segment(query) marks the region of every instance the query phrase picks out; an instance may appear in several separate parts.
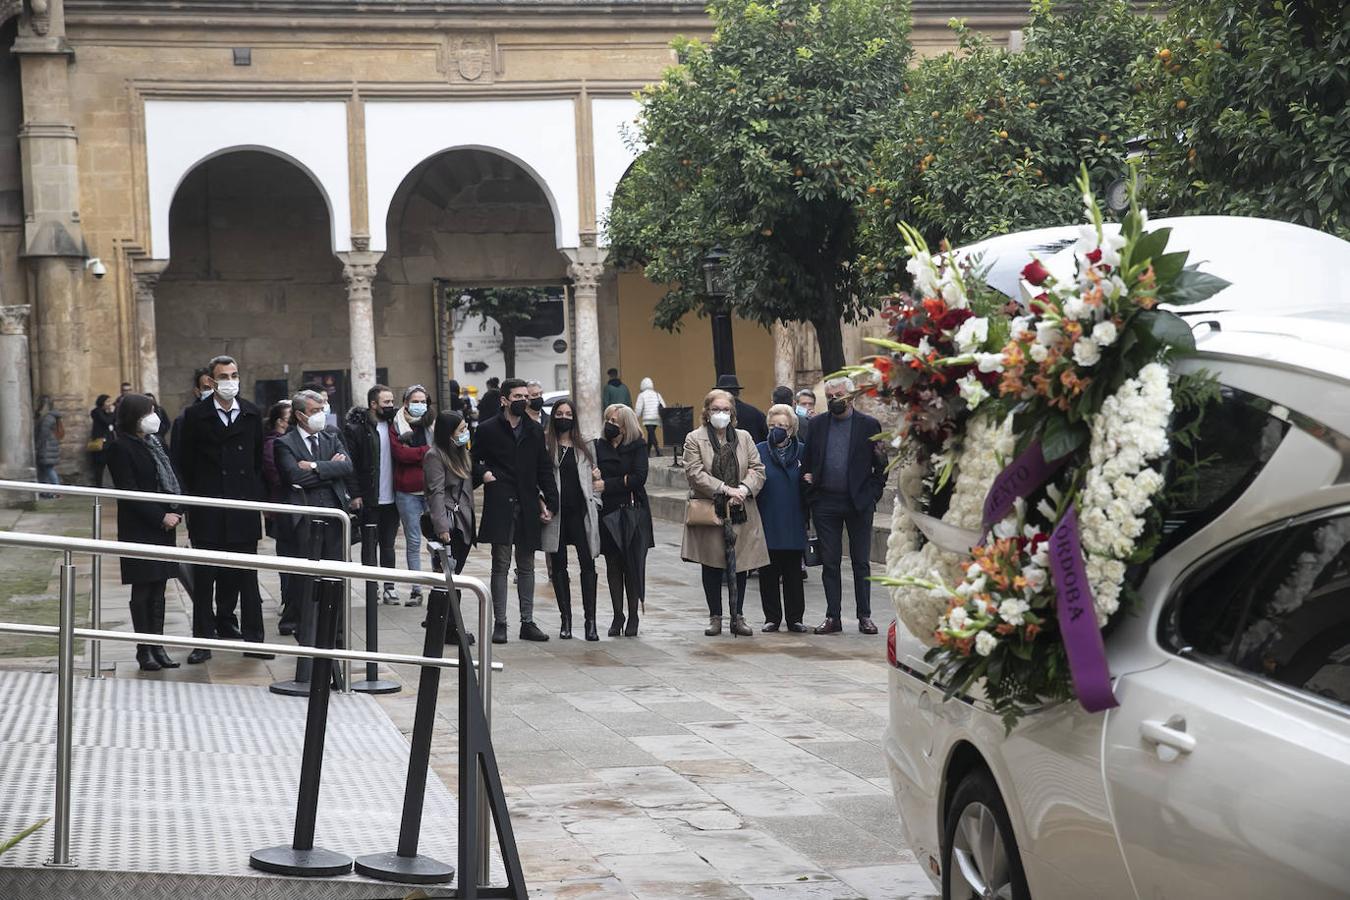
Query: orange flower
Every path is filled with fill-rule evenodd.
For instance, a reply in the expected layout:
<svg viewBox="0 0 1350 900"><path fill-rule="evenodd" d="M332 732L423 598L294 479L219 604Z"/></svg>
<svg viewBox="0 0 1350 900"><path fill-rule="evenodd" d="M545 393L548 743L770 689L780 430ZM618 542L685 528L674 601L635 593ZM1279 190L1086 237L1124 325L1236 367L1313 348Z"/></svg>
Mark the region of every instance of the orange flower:
<svg viewBox="0 0 1350 900"><path fill-rule="evenodd" d="M1040 631L1039 625L1032 623L1027 623L1024 628L1024 635L1027 640L1033 640Z"/></svg>
<svg viewBox="0 0 1350 900"><path fill-rule="evenodd" d="M930 319L937 320L948 310L942 299L938 298L929 298L922 301L923 306Z"/></svg>
<svg viewBox="0 0 1350 900"><path fill-rule="evenodd" d="M1012 633L1016 630L1014 625L1003 623L995 627L995 632L1001 636L1005 636Z"/></svg>

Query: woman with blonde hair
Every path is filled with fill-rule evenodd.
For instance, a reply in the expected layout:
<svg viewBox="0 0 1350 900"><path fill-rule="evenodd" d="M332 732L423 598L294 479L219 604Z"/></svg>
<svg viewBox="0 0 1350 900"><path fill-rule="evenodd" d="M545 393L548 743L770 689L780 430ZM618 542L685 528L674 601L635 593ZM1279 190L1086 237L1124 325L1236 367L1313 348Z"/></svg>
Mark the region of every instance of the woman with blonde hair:
<svg viewBox="0 0 1350 900"><path fill-rule="evenodd" d="M768 439L757 446L766 471L765 485L758 498L770 563L759 570L759 588L765 619L764 632L777 632L785 621L788 631L804 634L808 629L802 622L805 606L802 578L803 558L807 540L802 462L805 447L798 437L799 418L792 406L777 403L767 411Z"/></svg>
<svg viewBox="0 0 1350 900"><path fill-rule="evenodd" d="M601 550L604 555L613 613L609 636L637 636L639 624L639 605L645 598L645 565L647 551L655 545L651 517L645 485L648 474L648 454L643 432L634 410L622 404L612 404L605 409L603 436L595 442L596 467L593 473L595 491L601 496ZM627 596L627 615L625 619L625 592Z"/></svg>
<svg viewBox="0 0 1350 900"><path fill-rule="evenodd" d="M743 605L748 573L770 563L755 498L765 483L765 468L751 434L736 428L735 399L727 390L712 390L703 402L703 427L690 432L683 449L683 461L690 491L682 544L682 559L701 564L703 585L711 622L704 633L710 637L721 633L723 613L722 586L735 584L735 597L729 608L732 635L749 636L753 633L744 620ZM728 549L734 553L734 573L728 570Z"/></svg>
<svg viewBox="0 0 1350 900"><path fill-rule="evenodd" d="M580 573L585 640L597 641L596 619L597 575L594 559L600 553L601 541L598 511L593 494L594 451L589 441L580 434L575 404L567 397L556 401L544 428L548 453L553 466L559 499L559 513L544 524L542 532L542 548L549 556L551 578L560 614L560 639L572 639L572 612L570 579L567 567L567 547L575 547Z"/></svg>

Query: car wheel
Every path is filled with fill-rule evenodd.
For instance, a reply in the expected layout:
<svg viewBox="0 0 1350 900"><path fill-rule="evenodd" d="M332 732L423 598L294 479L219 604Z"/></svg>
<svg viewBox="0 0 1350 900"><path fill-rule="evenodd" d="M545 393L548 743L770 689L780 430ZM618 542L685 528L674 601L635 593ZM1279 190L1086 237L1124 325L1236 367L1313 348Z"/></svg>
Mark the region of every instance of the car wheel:
<svg viewBox="0 0 1350 900"><path fill-rule="evenodd" d="M992 776L986 771L978 770L968 774L958 785L947 813L943 839L942 887L944 900L1031 900L1007 809Z"/></svg>

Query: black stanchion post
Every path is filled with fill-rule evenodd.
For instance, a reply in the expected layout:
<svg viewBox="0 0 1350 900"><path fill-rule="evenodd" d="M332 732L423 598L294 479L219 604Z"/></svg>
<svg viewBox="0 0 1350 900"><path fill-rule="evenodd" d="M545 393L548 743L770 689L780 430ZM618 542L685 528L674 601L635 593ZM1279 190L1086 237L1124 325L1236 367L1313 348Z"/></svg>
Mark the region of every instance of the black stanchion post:
<svg viewBox="0 0 1350 900"><path fill-rule="evenodd" d="M303 579L301 591L301 621L296 633L297 643L306 646L318 646L315 642L318 627L316 595L316 578L292 574L291 579ZM297 657L295 677L289 681L278 681L269 686L270 692L290 696L308 696L312 677L313 660L305 657ZM310 520L310 536L309 559L315 561L322 560L325 532L328 525L328 520L315 518Z"/></svg>
<svg viewBox="0 0 1350 900"><path fill-rule="evenodd" d="M379 608L379 581L367 581L365 589L366 603L366 650L373 652L378 652ZM366 679L352 684L352 691L376 694L386 694L400 691L402 686L396 682L378 679L378 663L370 662L366 665ZM368 523L361 526L362 565L377 567L378 529L376 524Z"/></svg>
<svg viewBox="0 0 1350 900"><path fill-rule="evenodd" d="M400 883L429 884L450 882L454 876L454 866L417 853L440 674L439 667L423 666L420 675L398 847L395 853L380 853L357 857L355 865L358 874ZM431 591L428 603L423 655L427 657L440 657L443 652L450 599L447 591Z"/></svg>
<svg viewBox="0 0 1350 900"><path fill-rule="evenodd" d="M313 846L329 700L329 690L317 690L310 693L305 731L296 814L292 844L255 851L250 857L251 868L282 875L320 877L347 874L352 868L352 859L345 855ZM342 580L325 578L317 581L315 588L318 610L315 647L332 650L336 641L343 584ZM313 660L313 680L326 686L332 675L333 661L328 659Z"/></svg>

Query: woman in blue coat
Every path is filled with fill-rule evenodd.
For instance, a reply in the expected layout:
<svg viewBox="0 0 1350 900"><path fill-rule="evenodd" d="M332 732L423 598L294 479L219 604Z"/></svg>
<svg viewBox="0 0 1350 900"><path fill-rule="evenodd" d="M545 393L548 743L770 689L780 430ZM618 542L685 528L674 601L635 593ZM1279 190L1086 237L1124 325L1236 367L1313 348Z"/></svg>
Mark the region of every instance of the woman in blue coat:
<svg viewBox="0 0 1350 900"><path fill-rule="evenodd" d="M766 473L765 485L757 497L770 563L759 570L761 600L765 616L764 632L777 632L785 618L789 632L801 633L808 631L802 623L805 608L802 564L806 543L806 523L801 476L801 463L805 446L797 437L798 419L792 407L781 404L770 407L766 416L769 433L768 440L757 445Z"/></svg>

